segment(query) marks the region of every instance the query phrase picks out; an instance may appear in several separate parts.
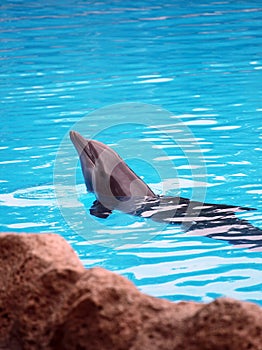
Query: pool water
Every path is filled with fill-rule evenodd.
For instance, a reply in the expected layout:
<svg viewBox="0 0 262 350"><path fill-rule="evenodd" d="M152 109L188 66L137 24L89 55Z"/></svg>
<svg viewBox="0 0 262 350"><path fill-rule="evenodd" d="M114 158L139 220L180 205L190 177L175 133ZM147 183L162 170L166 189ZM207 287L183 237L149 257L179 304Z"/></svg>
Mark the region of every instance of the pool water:
<svg viewBox="0 0 262 350"><path fill-rule="evenodd" d="M86 267L101 266L126 276L144 292L171 300L209 301L222 295L262 304L262 253L206 237L188 235L178 226L166 226L149 220L115 212L106 220L91 217L88 212L95 198L86 192L75 150L68 137L69 129L79 130L87 137L93 137L109 145L158 193L202 199L207 202L246 206L258 209L253 212L244 212L241 216L262 230L262 145L262 9L260 1L175 1L109 2L105 1L95 2L75 0L37 2L33 1L3 0L0 6L0 64L1 134L0 142L1 186L0 199L1 231L18 232L54 232L62 235L73 247Z"/></svg>

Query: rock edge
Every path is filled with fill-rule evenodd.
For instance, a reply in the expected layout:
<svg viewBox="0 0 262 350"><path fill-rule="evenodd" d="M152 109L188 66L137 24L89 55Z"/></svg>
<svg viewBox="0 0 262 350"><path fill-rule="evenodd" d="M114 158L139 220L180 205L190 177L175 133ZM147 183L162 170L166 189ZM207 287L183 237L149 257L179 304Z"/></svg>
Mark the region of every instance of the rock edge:
<svg viewBox="0 0 262 350"><path fill-rule="evenodd" d="M100 268L85 269L73 250L61 236L53 234L24 234L2 233L0 237L0 276L1 280L0 297L0 350L107 350L201 350L262 350L262 310L258 305L226 298L218 299L208 304L189 302L172 303L166 300L156 298L143 294L128 280L116 274Z"/></svg>

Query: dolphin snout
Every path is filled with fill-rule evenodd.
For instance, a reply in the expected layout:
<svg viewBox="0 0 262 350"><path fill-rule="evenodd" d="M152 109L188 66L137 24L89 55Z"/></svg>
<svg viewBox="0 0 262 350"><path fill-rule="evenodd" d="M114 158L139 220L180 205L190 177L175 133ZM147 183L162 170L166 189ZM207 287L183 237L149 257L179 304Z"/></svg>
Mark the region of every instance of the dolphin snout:
<svg viewBox="0 0 262 350"><path fill-rule="evenodd" d="M79 156L88 144L88 140L81 136L78 132L74 131L70 131L69 135L71 140L79 154Z"/></svg>

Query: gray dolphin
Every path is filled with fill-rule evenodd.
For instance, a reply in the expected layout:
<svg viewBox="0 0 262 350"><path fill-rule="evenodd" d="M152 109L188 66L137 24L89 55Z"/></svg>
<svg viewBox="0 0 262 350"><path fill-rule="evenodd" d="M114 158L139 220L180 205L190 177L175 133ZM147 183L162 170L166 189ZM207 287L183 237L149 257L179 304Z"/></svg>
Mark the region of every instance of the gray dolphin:
<svg viewBox="0 0 262 350"><path fill-rule="evenodd" d="M195 201L182 197L162 196L156 195L142 179L134 173L119 155L112 149L99 141L86 139L76 132L71 130L70 135L71 140L77 151L80 159L82 171L86 186L88 191L95 193L96 199L90 209L90 214L100 218L107 218L113 210L119 210L126 213L151 219L155 221L171 224L181 224L186 232L196 235L202 235L217 239L229 241L230 243L255 250L262 248L262 230L250 224L247 220L239 219L234 213L255 209L229 205L204 203Z"/></svg>

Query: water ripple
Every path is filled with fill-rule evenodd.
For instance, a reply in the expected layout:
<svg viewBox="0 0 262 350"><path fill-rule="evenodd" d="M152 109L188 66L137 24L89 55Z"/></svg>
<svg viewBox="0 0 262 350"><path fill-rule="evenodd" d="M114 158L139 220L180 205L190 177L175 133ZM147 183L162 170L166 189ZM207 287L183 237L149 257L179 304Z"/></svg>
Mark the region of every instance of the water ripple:
<svg viewBox="0 0 262 350"><path fill-rule="evenodd" d="M56 204L53 183L53 167L60 142L77 121L88 114L87 135L98 135L102 141L116 147L121 156L130 160L141 154L153 166L148 170L144 163L130 163L136 172L148 182L157 193L181 194L190 198L192 188L207 188L206 201L255 207L257 211L240 214L253 224L262 227L261 175L262 153L261 142L262 82L261 38L262 8L258 2L228 0L217 2L197 1L188 3L183 1L141 2L92 2L74 1L41 3L32 0L24 1L5 0L0 3L0 62L1 135L0 139L1 191L0 197L1 229L6 231L55 232L64 236L73 246L87 267L99 265L123 274L135 282L140 289L147 293L175 300L209 301L218 296L225 295L262 304L261 275L261 253L242 250L206 237L190 237L177 228L162 228L149 221L137 219L115 212L105 223L88 217L87 239L83 239L67 226ZM128 101L139 101L151 105L158 105L171 111L170 115L137 116L141 123L149 119L148 127L142 132L131 127L106 130L108 120L115 125L132 120L124 113L119 120L112 115L102 115L98 118L90 112L102 107ZM86 196L84 187L78 186L79 201L74 209L85 204L87 213L95 198ZM68 207L72 212L71 188L64 188ZM155 179L152 167L161 169L161 179ZM192 179L192 170L199 171L198 179ZM137 245L140 235L147 238L143 244ZM108 240L115 243L116 249L107 247ZM190 127L191 135L184 133ZM78 168L78 181L82 181ZM98 244L90 244L95 239Z"/></svg>

